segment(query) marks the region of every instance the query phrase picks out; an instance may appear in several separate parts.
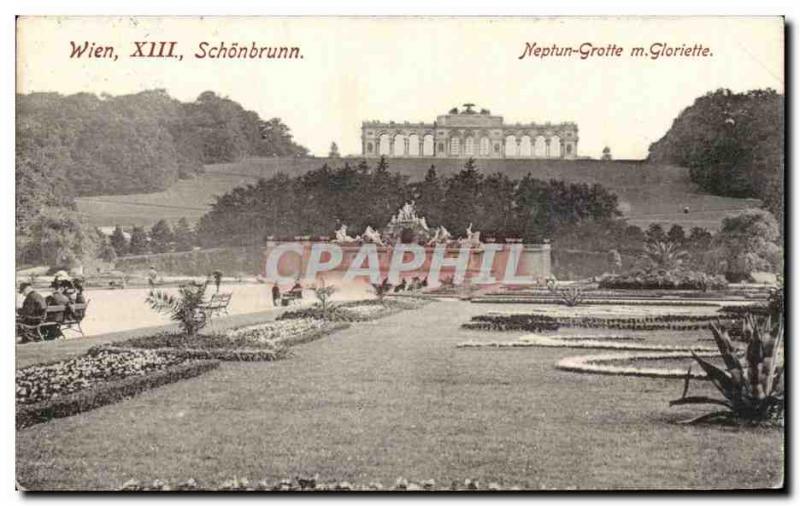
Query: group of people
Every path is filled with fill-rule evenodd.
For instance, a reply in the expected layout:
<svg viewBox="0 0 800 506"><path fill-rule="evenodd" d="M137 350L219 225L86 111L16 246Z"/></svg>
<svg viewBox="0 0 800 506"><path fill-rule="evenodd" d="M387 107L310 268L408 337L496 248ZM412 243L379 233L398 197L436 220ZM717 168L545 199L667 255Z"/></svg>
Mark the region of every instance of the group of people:
<svg viewBox="0 0 800 506"><path fill-rule="evenodd" d="M70 279L59 273L54 278L50 286L52 292L45 297L35 290L30 282L24 282L20 284L19 292L23 298L22 304L17 311L17 322L27 325L34 325L40 323L43 316L46 312L48 306L64 306L64 313L67 317L74 318L81 316L77 312L76 305L86 304L83 282L78 279ZM57 327L52 327L47 331L54 335L47 335L48 339L56 338L60 332Z"/></svg>
<svg viewBox="0 0 800 506"><path fill-rule="evenodd" d="M428 286L427 277L423 278L415 277L409 283L404 277L399 284L394 287L393 291L396 293L403 291L413 291L420 290Z"/></svg>
<svg viewBox="0 0 800 506"><path fill-rule="evenodd" d="M273 306L277 307L282 305L285 306L292 300L297 300L302 299L303 288L298 278L290 290L289 290L284 294L282 294L280 288L277 283L272 286L272 298Z"/></svg>

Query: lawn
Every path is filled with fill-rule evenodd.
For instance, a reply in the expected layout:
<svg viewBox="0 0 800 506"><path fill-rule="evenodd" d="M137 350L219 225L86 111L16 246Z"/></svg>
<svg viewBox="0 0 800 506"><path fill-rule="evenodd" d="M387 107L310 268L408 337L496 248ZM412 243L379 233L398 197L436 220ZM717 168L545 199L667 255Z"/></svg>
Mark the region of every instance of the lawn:
<svg viewBox="0 0 800 506"><path fill-rule="evenodd" d="M722 218L735 210L759 206L758 200L721 197L702 193L689 181L688 168L632 161L564 160L477 160L477 168L486 173L501 172L513 178L522 178L528 173L539 179L556 179L572 182L604 185L619 196L621 209L630 223L645 228L652 222L678 223L687 229L698 226L713 230L718 229ZM216 195L221 195L240 185L255 183L259 177L269 178L281 171L290 175L298 175L321 166L327 162L337 165L344 162L318 158L251 158L233 163L208 165L204 174L192 179L179 181L165 191L147 194L83 197L77 200L78 209L93 226L134 225L152 226L158 219L165 218L173 222L183 217L195 222L209 209ZM464 160L452 159L389 159L389 169L419 180L433 163L442 177L452 174L463 168ZM346 160L354 166L360 158ZM691 213L683 214L684 207L689 207Z"/></svg>
<svg viewBox="0 0 800 506"><path fill-rule="evenodd" d="M456 344L468 340L502 341L515 339L524 333L468 331L458 327L471 316L492 310L519 311L529 307L442 301L353 327L293 349L293 358L277 362L227 363L199 377L160 387L123 402L17 431L17 479L21 486L33 489L114 489L130 479L196 480L202 483L219 483L233 477L275 480L318 473L322 481L339 480L361 483L377 480L390 485L400 476L414 480L435 479L440 485L467 478L497 482L506 487L575 489L644 488L674 489L747 488L779 486L783 475L783 432L778 429L753 429L679 425L674 422L702 413L704 407L669 408L667 402L680 396L682 381L578 374L554 369L556 360L586 351L545 348L499 350L457 349ZM662 342L694 342L705 336L662 333L653 335Z"/></svg>

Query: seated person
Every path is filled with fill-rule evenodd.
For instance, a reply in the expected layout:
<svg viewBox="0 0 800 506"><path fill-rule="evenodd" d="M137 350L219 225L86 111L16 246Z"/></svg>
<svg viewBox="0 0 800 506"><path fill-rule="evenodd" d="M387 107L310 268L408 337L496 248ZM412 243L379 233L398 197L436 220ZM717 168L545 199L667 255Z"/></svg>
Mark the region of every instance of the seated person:
<svg viewBox="0 0 800 506"><path fill-rule="evenodd" d="M80 304L86 304L86 299L84 295L84 288L82 282L76 280L74 283L76 293L74 299L75 303Z"/></svg>
<svg viewBox="0 0 800 506"><path fill-rule="evenodd" d="M62 280L61 285L62 289L62 293L68 298L70 302L75 302L75 297L77 293L74 286L74 281L66 280Z"/></svg>
<svg viewBox="0 0 800 506"><path fill-rule="evenodd" d="M29 282L23 282L20 286L19 292L25 297L22 306L18 311L18 315L22 323L29 324L33 324L37 323L46 310L47 304L43 296L34 290Z"/></svg>
<svg viewBox="0 0 800 506"><path fill-rule="evenodd" d="M62 284L56 288L52 294L45 299L48 306L58 306L63 305L65 306L70 303L69 297L65 293L66 287Z"/></svg>

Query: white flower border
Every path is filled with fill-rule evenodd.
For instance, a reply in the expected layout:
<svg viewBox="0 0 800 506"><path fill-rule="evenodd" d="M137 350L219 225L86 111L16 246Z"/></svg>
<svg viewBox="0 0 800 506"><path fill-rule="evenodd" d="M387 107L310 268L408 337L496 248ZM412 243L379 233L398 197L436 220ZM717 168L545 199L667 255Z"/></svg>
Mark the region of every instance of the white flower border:
<svg viewBox="0 0 800 506"><path fill-rule="evenodd" d="M573 372L659 378L685 378L687 374L685 370L675 369L645 368L609 364L609 362L620 362L640 360L652 360L682 358L692 358L692 353L704 357L713 357L719 355L718 349L706 346L679 346L622 342L631 338L622 336L549 336L530 334L519 337L517 341L499 342L483 342L469 341L457 344L457 348L515 348L538 347L590 349L624 350L624 352L596 355L573 356L564 358L556 363L556 368ZM691 373L691 378L702 379L707 376L700 372ZM634 352L651 352L649 353L629 353Z"/></svg>

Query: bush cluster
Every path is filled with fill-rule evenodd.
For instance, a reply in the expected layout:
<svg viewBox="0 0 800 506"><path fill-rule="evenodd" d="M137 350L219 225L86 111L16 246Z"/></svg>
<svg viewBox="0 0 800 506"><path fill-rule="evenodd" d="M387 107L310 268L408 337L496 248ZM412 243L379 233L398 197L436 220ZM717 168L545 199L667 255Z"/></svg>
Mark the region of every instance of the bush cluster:
<svg viewBox="0 0 800 506"><path fill-rule="evenodd" d="M606 277L599 282L599 287L607 289L621 289L644 290L650 289L671 290L719 290L727 288L727 281L721 276L711 276L702 272L688 271L679 272L673 271L654 271L652 272L640 272Z"/></svg>

